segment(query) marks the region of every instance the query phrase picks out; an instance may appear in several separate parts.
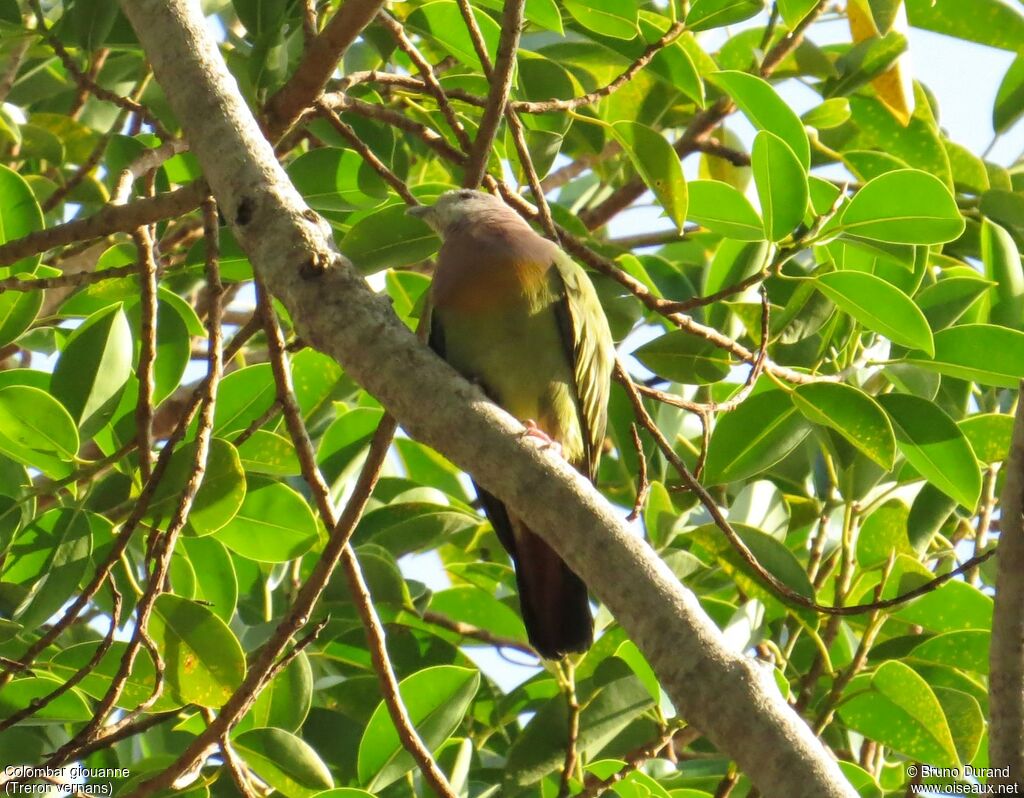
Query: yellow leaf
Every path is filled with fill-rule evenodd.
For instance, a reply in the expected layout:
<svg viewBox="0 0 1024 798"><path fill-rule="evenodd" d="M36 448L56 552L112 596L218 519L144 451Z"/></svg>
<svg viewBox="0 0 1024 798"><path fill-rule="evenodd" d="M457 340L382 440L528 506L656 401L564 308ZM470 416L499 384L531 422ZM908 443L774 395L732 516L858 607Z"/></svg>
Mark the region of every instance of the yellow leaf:
<svg viewBox="0 0 1024 798"><path fill-rule="evenodd" d="M908 126L915 107L912 79L908 61L909 53L903 53L890 68L872 81L872 85L878 98L883 104L903 126ZM849 0L847 7L847 14L854 43L859 43L874 36L878 36L879 32L866 0ZM907 35L908 25L905 10L901 4L891 30Z"/></svg>

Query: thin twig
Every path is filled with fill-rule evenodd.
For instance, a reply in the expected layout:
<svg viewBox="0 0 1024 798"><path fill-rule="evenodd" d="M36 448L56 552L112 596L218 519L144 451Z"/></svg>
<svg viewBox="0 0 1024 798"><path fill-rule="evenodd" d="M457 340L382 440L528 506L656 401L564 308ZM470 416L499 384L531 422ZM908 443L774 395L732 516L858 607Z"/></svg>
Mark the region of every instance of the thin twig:
<svg viewBox="0 0 1024 798"><path fill-rule="evenodd" d="M490 90L487 103L480 121L475 139L470 150L463 181L464 187L475 188L480 184L486 170L493 142L506 107L511 89L517 50L524 18L525 0L506 0L503 7L501 29L496 59L490 77Z"/></svg>
<svg viewBox="0 0 1024 798"><path fill-rule="evenodd" d="M119 624L122 602L122 595L111 581L110 586L112 601L109 629L86 664L65 680L56 688L48 694L32 700L27 706L4 719L0 724L0 733L32 716L79 684L96 668L112 645Z"/></svg>
<svg viewBox="0 0 1024 798"><path fill-rule="evenodd" d="M139 447L141 478L146 482L151 476L153 442L152 438L153 396L155 387L154 370L156 356L157 294L157 266L154 253L154 243L150 229L145 226L140 228L132 235L136 245L141 295L140 351L138 368L139 396L135 411L136 429Z"/></svg>
<svg viewBox="0 0 1024 798"><path fill-rule="evenodd" d="M418 70L430 93L435 99L442 114L464 152L471 152L472 144L464 128L453 110L446 94L435 76L433 69L409 38L400 22L385 11L378 16L378 21L389 31L398 46L410 59Z"/></svg>
<svg viewBox="0 0 1024 798"><path fill-rule="evenodd" d="M416 207L419 203L406 184L387 165L383 163L350 126L340 119L338 115L322 101L317 101L316 106L322 116L339 134L343 136L352 148L390 185L408 205Z"/></svg>
<svg viewBox="0 0 1024 798"><path fill-rule="evenodd" d="M627 520L632 522L639 518L644 508L650 488L646 458L637 426L634 422L630 427L634 446L638 460L638 471L636 497L631 512L627 516Z"/></svg>
<svg viewBox="0 0 1024 798"><path fill-rule="evenodd" d="M950 572L937 577L919 587L893 598L859 605L841 606L823 605L795 591L763 567L722 513L713 498L693 475L658 428L645 407L638 391L621 363L616 363L617 380L625 387L636 415L641 424L653 437L666 458L680 476L686 488L695 494L733 548L761 581L786 603L830 616L850 616L898 606L933 591L952 579L993 556L995 549L973 558Z"/></svg>
<svg viewBox="0 0 1024 798"><path fill-rule="evenodd" d="M577 697L575 681L575 667L571 659L565 659L560 664L559 669L562 676L560 680L565 693L567 708L567 734L565 754L559 786L558 798L568 798L570 789L570 782L577 765L581 707Z"/></svg>
<svg viewBox="0 0 1024 798"><path fill-rule="evenodd" d="M39 33L48 43L77 84L98 98L116 105L124 110L137 115L146 121L160 139L165 140L171 136L160 122L146 107L135 100L121 96L104 88L91 79L83 72L58 38L52 34L38 0L28 0L30 8L35 14Z"/></svg>
<svg viewBox="0 0 1024 798"><path fill-rule="evenodd" d="M422 614L422 619L431 624L441 627L465 638L477 641L500 648L514 650L536 658L538 657L536 651L529 645L520 641L495 635L489 631L464 622L458 621L436 612L425 610Z"/></svg>

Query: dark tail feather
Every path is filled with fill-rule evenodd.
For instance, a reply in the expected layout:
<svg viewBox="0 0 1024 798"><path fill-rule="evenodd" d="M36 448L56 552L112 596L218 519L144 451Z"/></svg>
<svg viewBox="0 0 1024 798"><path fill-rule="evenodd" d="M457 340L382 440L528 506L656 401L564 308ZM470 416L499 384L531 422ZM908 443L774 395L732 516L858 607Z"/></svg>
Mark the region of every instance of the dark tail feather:
<svg viewBox="0 0 1024 798"><path fill-rule="evenodd" d="M546 659L559 659L567 653L584 653L593 643L593 623L586 586L548 544L514 520L516 544L515 567L522 615L531 645Z"/></svg>
<svg viewBox="0 0 1024 798"><path fill-rule="evenodd" d="M593 643L593 623L586 586L550 546L516 519L510 517L503 503L476 484L477 491L486 512L502 544L513 559L520 598L521 612L530 643L543 658L559 659L566 654L585 652Z"/></svg>

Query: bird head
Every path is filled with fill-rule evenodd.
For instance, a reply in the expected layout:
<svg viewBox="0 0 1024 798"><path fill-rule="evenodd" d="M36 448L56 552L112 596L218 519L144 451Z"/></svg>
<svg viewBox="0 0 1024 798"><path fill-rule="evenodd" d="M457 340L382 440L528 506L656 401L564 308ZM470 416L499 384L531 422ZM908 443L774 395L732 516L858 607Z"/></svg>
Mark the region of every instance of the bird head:
<svg viewBox="0 0 1024 798"><path fill-rule="evenodd" d="M446 192L439 197L433 205L422 205L409 208L407 214L421 219L443 237L461 225L486 223L490 221L507 221L513 219L518 221L519 217L499 198L486 193L469 189L458 189Z"/></svg>

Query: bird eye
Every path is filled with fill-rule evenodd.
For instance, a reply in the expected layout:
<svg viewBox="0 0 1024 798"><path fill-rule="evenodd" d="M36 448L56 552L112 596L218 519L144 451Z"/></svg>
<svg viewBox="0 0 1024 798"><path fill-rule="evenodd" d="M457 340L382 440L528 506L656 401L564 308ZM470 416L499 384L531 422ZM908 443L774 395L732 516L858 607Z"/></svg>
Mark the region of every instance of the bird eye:
<svg viewBox="0 0 1024 798"><path fill-rule="evenodd" d="M474 195L474 191L467 189L459 191L458 195L460 199L471 199Z"/></svg>

